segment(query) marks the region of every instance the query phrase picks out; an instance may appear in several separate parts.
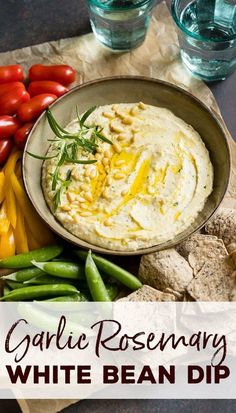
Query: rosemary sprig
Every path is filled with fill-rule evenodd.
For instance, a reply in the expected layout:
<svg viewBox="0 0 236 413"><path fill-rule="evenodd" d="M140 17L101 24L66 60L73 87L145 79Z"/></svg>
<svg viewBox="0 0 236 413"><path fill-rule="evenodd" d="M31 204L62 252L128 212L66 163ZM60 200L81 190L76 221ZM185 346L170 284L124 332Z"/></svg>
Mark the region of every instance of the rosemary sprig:
<svg viewBox="0 0 236 413"><path fill-rule="evenodd" d="M37 159L46 160L57 158L57 161L55 169L52 175L52 184L51 189L55 192L53 200L54 204L54 211L56 211L61 202L61 197L63 193L69 186L71 182L71 169L67 173L66 180L62 180L59 175L60 169L61 166L67 163L80 164L92 164L98 161L95 159L77 159L79 149L86 153L96 155L98 146L98 140L111 144L113 143L102 134L103 128L97 125L88 126L85 122L97 107L95 106L88 109L81 118L76 107L76 111L78 119L78 123L80 128L78 132L72 133L61 127L54 117L49 109L46 112L48 122L51 129L55 135L55 139L48 139L49 142L54 142L56 153L51 156L40 156L27 151L29 155Z"/></svg>

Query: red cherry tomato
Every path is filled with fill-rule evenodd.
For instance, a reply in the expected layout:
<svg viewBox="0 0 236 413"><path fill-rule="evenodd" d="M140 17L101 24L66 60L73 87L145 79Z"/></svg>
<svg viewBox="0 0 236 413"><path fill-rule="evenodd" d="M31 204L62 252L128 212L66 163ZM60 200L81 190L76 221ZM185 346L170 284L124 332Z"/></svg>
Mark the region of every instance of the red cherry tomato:
<svg viewBox="0 0 236 413"><path fill-rule="evenodd" d="M1 66L0 67L0 84L10 82L20 81L19 82L23 81L24 77L24 74L22 66L15 64L17 65Z"/></svg>
<svg viewBox="0 0 236 413"><path fill-rule="evenodd" d="M6 139L2 140L0 140L0 165L3 165L7 159L11 151L13 144L12 140Z"/></svg>
<svg viewBox="0 0 236 413"><path fill-rule="evenodd" d="M49 66L38 64L32 66L29 70L29 77L30 81L50 80L58 82L64 85L67 85L71 83L75 80L75 70L71 67L67 65L55 65Z"/></svg>
<svg viewBox="0 0 236 413"><path fill-rule="evenodd" d="M67 92L68 92L68 88L57 82L53 81L34 81L32 82L31 82L28 88L28 92L30 93L31 97L41 94L46 93L51 93L57 95L58 97L61 96Z"/></svg>
<svg viewBox="0 0 236 413"><path fill-rule="evenodd" d="M0 97L0 115L12 115L16 113L21 104L25 103L26 102L30 99L30 97L29 93L25 90L19 88L15 88L15 89L10 90L2 95Z"/></svg>
<svg viewBox="0 0 236 413"><path fill-rule="evenodd" d="M34 97L27 102L21 105L18 110L18 117L24 122L29 122L38 117L53 101L57 99L57 96L53 94L41 94L39 95Z"/></svg>
<svg viewBox="0 0 236 413"><path fill-rule="evenodd" d="M24 149L25 144L27 140L28 135L34 124L33 122L29 122L25 124L20 128L18 129L14 135L14 141L18 148L20 149Z"/></svg>
<svg viewBox="0 0 236 413"><path fill-rule="evenodd" d="M15 89L18 89L25 90L25 87L23 83L21 82L9 82L11 83L0 84L0 96L1 96L7 92L11 91Z"/></svg>
<svg viewBox="0 0 236 413"><path fill-rule="evenodd" d="M19 129L21 125L21 124L19 120L18 119L11 116L5 115L1 116L0 117L0 140L3 139L9 138L14 135L18 128Z"/></svg>

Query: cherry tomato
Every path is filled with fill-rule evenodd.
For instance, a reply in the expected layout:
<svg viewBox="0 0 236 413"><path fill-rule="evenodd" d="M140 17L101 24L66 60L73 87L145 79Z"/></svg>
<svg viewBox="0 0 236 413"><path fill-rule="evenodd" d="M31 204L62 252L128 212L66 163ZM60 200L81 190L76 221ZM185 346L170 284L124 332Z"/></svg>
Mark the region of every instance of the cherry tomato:
<svg viewBox="0 0 236 413"><path fill-rule="evenodd" d="M7 159L11 151L13 145L13 141L8 139L3 139L5 140L0 140L0 165L3 165Z"/></svg>
<svg viewBox="0 0 236 413"><path fill-rule="evenodd" d="M53 94L41 94L39 95L34 97L27 102L21 105L18 110L18 117L24 122L29 122L38 117L53 101L57 99L57 96Z"/></svg>
<svg viewBox="0 0 236 413"><path fill-rule="evenodd" d="M26 102L30 99L30 95L29 94L26 90L18 88L17 88L10 90L2 95L0 97L0 115L12 115L16 113L21 104L25 103Z"/></svg>
<svg viewBox="0 0 236 413"><path fill-rule="evenodd" d="M54 94L59 97L68 92L68 88L57 82L53 81L34 81L32 82L31 82L28 88L28 92L30 93L31 97L41 94L46 93L50 93Z"/></svg>
<svg viewBox="0 0 236 413"><path fill-rule="evenodd" d="M0 84L3 83L19 81L19 82L23 81L24 77L24 74L22 66L15 64L17 65L1 66L0 67Z"/></svg>
<svg viewBox="0 0 236 413"><path fill-rule="evenodd" d="M27 140L28 135L34 124L33 122L29 122L25 124L20 128L18 129L14 135L14 141L17 146L19 149L23 149Z"/></svg>
<svg viewBox="0 0 236 413"><path fill-rule="evenodd" d="M58 82L64 85L67 85L71 83L75 80L75 70L71 67L67 65L55 65L49 66L38 64L32 66L29 70L29 77L30 81L50 80Z"/></svg>
<svg viewBox="0 0 236 413"><path fill-rule="evenodd" d="M23 83L21 82L9 82L11 83L0 84L0 96L1 96L7 92L12 91L10 90L18 89L25 90L25 87Z"/></svg>
<svg viewBox="0 0 236 413"><path fill-rule="evenodd" d="M14 135L18 128L19 129L21 125L21 124L19 120L18 119L11 116L5 115L1 116L0 117L0 140L3 139L9 138Z"/></svg>

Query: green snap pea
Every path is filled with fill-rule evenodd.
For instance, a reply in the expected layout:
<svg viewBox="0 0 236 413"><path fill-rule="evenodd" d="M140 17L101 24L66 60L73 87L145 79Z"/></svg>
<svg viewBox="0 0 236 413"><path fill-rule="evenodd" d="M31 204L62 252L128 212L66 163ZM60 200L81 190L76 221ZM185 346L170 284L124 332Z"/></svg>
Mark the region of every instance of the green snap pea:
<svg viewBox="0 0 236 413"><path fill-rule="evenodd" d="M4 285L3 290L3 294L4 296L8 294L11 290L10 289L7 285Z"/></svg>
<svg viewBox="0 0 236 413"><path fill-rule="evenodd" d="M57 284L72 284L73 282L73 280L69 280L64 278L55 277L44 273L43 274L33 278L23 283L23 286L34 285Z"/></svg>
<svg viewBox="0 0 236 413"><path fill-rule="evenodd" d="M108 292L100 274L92 257L91 251L89 251L87 255L85 267L85 270L86 278L91 295L94 301L98 301L107 302L111 301Z"/></svg>
<svg viewBox="0 0 236 413"><path fill-rule="evenodd" d="M29 280L40 275L45 274L41 269L34 267L30 268L28 268L20 270L3 277L2 278L6 280L21 282L24 282Z"/></svg>
<svg viewBox="0 0 236 413"><path fill-rule="evenodd" d="M0 301L20 301L31 300L36 298L51 297L56 297L65 295L66 296L77 293L77 289L73 286L68 284L52 284L54 285L31 286L20 288L12 291L7 295L0 298Z"/></svg>
<svg viewBox="0 0 236 413"><path fill-rule="evenodd" d="M136 290L142 287L142 284L140 280L135 276L129 272L115 264L100 256L93 254L92 253L92 257L99 270L100 270L106 274L113 277L115 279L132 290ZM78 250L80 251L75 251L76 255L83 260L85 260L87 256L87 252L86 251Z"/></svg>
<svg viewBox="0 0 236 413"><path fill-rule="evenodd" d="M51 332L56 333L58 328L58 324L59 318L48 311L44 311L43 307L37 306L35 302L32 306L32 303L20 302L17 309L21 317L27 319L28 323L41 329ZM65 337L72 334L78 336L84 333L89 337L95 334L92 330L82 326L77 322L73 322L69 319L65 326L63 333Z"/></svg>
<svg viewBox="0 0 236 413"><path fill-rule="evenodd" d="M31 262L33 263L33 265L42 270L48 274L58 277L72 279L76 280L85 278L84 267L85 266L72 262L39 262L35 260Z"/></svg>
<svg viewBox="0 0 236 413"><path fill-rule="evenodd" d="M11 268L15 269L20 268L26 268L31 267L33 266L32 262L33 260L38 261L48 261L56 257L61 253L63 249L61 246L57 245L53 245L51 246L50 246L35 250L28 252L29 253L20 254L0 260L0 268Z"/></svg>
<svg viewBox="0 0 236 413"><path fill-rule="evenodd" d="M119 292L119 289L117 285L115 284L106 284L106 288L109 295L111 301L114 301L117 296Z"/></svg>
<svg viewBox="0 0 236 413"><path fill-rule="evenodd" d="M87 297L83 294L80 292L77 293L79 294L73 294L66 296L55 297L50 299L43 300L43 302L84 302L88 301Z"/></svg>
<svg viewBox="0 0 236 413"><path fill-rule="evenodd" d="M6 282L8 286L8 288L9 286L11 290L19 289L24 287L24 284L16 281L7 280Z"/></svg>

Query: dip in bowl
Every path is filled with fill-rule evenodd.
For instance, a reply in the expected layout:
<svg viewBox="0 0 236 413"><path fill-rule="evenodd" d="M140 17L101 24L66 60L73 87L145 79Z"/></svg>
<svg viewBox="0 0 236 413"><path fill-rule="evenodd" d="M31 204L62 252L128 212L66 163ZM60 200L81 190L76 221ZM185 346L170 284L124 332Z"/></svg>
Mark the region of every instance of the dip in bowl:
<svg viewBox="0 0 236 413"><path fill-rule="evenodd" d="M48 159L43 163L42 185L46 201L58 221L72 234L84 240L106 248L122 251L152 247L173 238L193 223L197 215L204 207L205 203L213 188L213 170L208 151L199 134L189 125L173 114L170 110L140 103L116 104L97 107L87 118L84 126L80 124L79 117L75 118L65 129L67 138L57 140L52 143L47 154ZM66 159L61 166L62 147L66 144L69 152L76 147L75 161ZM88 152L76 142L81 140L81 132L86 142L95 142L94 152ZM57 182L54 186L55 174L57 174ZM105 137L105 142L98 137ZM96 130L101 131L96 136ZM95 162L90 164L82 162Z"/></svg>
<svg viewBox="0 0 236 413"><path fill-rule="evenodd" d="M76 152L76 160L87 162L83 164L66 161L58 169L60 182L65 184L60 194L60 202L54 203L59 186L52 189L52 179L58 161L56 143L47 141L55 139L55 135L50 128L45 113L40 117L29 136L23 160L23 173L26 190L34 206L43 219L58 235L80 247L89 248L101 253L123 255L143 254L172 247L202 227L218 207L227 189L230 171L230 158L227 140L222 126L216 117L208 108L192 95L173 85L153 79L130 77L104 79L88 83L73 89L66 95L56 101L50 108L53 116L61 126L71 134L77 133L80 127L76 114L76 106L81 115L95 105L97 107L87 118L85 123L88 128L97 127L106 140L96 139L97 149L89 153L83 150ZM27 152L52 158L44 161L32 158Z"/></svg>

